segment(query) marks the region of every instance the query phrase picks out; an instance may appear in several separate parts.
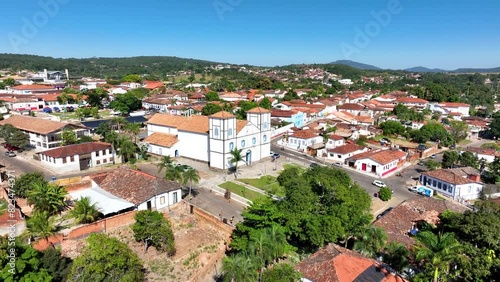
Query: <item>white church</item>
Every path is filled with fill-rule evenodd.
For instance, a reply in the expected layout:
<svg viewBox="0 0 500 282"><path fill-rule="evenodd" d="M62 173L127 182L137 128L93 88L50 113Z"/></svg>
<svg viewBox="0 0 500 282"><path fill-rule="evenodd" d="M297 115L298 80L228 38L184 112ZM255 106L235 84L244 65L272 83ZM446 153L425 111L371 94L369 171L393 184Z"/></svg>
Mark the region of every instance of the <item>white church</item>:
<svg viewBox="0 0 500 282"><path fill-rule="evenodd" d="M243 163L248 165L270 156L271 138L271 115L269 110L258 107L247 111L247 120L237 120L233 114L222 111L207 117L198 115L186 116L179 116L159 113L150 118L147 123L148 137L143 141L148 144L150 153L163 156L183 157L206 162L211 167L225 170L235 166L231 162L232 156L230 152L235 149L242 149Z"/></svg>

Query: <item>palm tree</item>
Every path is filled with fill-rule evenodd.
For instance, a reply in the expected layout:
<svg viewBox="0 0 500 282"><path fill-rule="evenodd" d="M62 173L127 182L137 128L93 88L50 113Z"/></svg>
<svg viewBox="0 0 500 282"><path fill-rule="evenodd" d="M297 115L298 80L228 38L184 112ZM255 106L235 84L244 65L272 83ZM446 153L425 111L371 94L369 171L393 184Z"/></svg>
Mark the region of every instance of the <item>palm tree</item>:
<svg viewBox="0 0 500 282"><path fill-rule="evenodd" d="M251 255L241 254L227 256L223 260L223 271L225 274L225 281L238 282L253 282L258 280L259 275L258 270L258 266L255 262L255 257Z"/></svg>
<svg viewBox="0 0 500 282"><path fill-rule="evenodd" d="M400 243L391 242L384 251L383 261L388 264L399 273L406 267L409 265L409 261L410 251L406 247L406 246Z"/></svg>
<svg viewBox="0 0 500 282"><path fill-rule="evenodd" d="M157 164L158 169L158 173L160 173L164 168L168 168L168 167L172 166L174 161L172 160L171 156L163 156L159 164Z"/></svg>
<svg viewBox="0 0 500 282"><path fill-rule="evenodd" d="M141 126L139 123L126 123L124 127L124 129L130 136L134 141L134 143L137 143L137 136L140 130Z"/></svg>
<svg viewBox="0 0 500 282"><path fill-rule="evenodd" d="M96 205L96 203L91 204L90 197L83 197L76 201L75 202L74 209L70 211L70 215L75 219L78 224L83 223L90 223L94 221L98 218L100 214L99 209Z"/></svg>
<svg viewBox="0 0 500 282"><path fill-rule="evenodd" d="M170 165L165 172L165 179L172 181L176 181L179 183L183 183L183 168L179 165Z"/></svg>
<svg viewBox="0 0 500 282"><path fill-rule="evenodd" d="M117 130L119 133L121 129L127 122L127 121L124 117L120 116L110 119L112 120L110 121L112 130Z"/></svg>
<svg viewBox="0 0 500 282"><path fill-rule="evenodd" d="M372 225L370 225L360 232L354 245L354 249L367 256L373 257L385 247L387 238L387 235L383 229Z"/></svg>
<svg viewBox="0 0 500 282"><path fill-rule="evenodd" d="M45 239L54 234L55 230L54 222L50 215L47 211L35 211L31 217L27 221L26 225L30 236Z"/></svg>
<svg viewBox="0 0 500 282"><path fill-rule="evenodd" d="M275 263L277 259L281 257L285 254L288 243L286 239L286 236L282 227L276 224L272 224L271 226L265 229L267 235L269 239L272 243L270 252L273 263Z"/></svg>
<svg viewBox="0 0 500 282"><path fill-rule="evenodd" d="M259 266L263 267L267 264L266 263L271 261L272 259L272 251L273 243L274 243L269 237L267 232L263 230L260 230L255 236L251 238L251 248L255 253L256 256L259 257L261 265Z"/></svg>
<svg viewBox="0 0 500 282"><path fill-rule="evenodd" d="M232 157L230 161L232 163L235 165L235 176L237 179L238 171L238 163L243 160L244 160L244 158L242 154L243 149L238 149L236 146L236 148L230 151L230 153Z"/></svg>
<svg viewBox="0 0 500 282"><path fill-rule="evenodd" d="M123 136L118 139L118 145L119 149L118 153L122 158L122 162L126 162L134 158L137 151L137 147L135 143Z"/></svg>
<svg viewBox="0 0 500 282"><path fill-rule="evenodd" d="M192 185L194 184L198 184L200 180L200 178L199 174L197 170L191 167L190 167L182 173L183 184L185 184L189 183L189 197L191 198Z"/></svg>
<svg viewBox="0 0 500 282"><path fill-rule="evenodd" d="M419 232L416 238L421 245L415 247L416 253L416 259L419 261L424 261L427 267L433 271L433 281L435 282L446 279L450 274L451 265L457 265L458 262L462 262L467 263L468 259L465 255L460 254L461 245L457 239L456 240L453 233L446 233L437 235L429 231L422 231L424 232Z"/></svg>
<svg viewBox="0 0 500 282"><path fill-rule="evenodd" d="M32 184L33 186L33 190L29 191L27 196L29 205L34 205L35 211L46 212L50 215L53 215L57 213L63 208L67 206L65 199L67 194L67 192L64 187L58 185L45 182L36 182Z"/></svg>

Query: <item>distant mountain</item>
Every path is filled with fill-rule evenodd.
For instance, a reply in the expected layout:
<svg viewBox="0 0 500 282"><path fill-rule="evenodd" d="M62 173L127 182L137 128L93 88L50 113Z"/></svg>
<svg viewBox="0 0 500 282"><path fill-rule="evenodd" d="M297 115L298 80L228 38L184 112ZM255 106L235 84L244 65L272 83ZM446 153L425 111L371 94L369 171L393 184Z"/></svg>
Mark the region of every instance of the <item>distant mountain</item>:
<svg viewBox="0 0 500 282"><path fill-rule="evenodd" d="M460 68L452 72L457 73L495 73L500 72L500 67L495 67L497 68Z"/></svg>
<svg viewBox="0 0 500 282"><path fill-rule="evenodd" d="M366 70L382 70L381 68L371 65L361 63L348 60L338 60L329 64L335 64L346 65L357 69Z"/></svg>
<svg viewBox="0 0 500 282"><path fill-rule="evenodd" d="M430 73L446 72L450 72L449 71L441 69L436 68L432 69L427 68L422 66L417 66L419 67L415 67L404 69L405 71L412 72Z"/></svg>

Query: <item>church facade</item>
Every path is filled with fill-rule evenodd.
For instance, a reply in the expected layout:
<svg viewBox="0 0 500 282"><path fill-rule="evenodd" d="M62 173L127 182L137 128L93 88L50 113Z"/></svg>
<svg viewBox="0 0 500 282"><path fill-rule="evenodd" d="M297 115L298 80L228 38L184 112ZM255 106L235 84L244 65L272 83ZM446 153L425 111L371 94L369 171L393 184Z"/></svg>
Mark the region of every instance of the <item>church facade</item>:
<svg viewBox="0 0 500 282"><path fill-rule="evenodd" d="M247 111L247 120L238 120L233 114L222 111L207 117L198 115L186 116L177 116L166 114L156 114L147 123L148 137L144 140L148 145L148 149L150 153L163 156L184 157L205 162L211 167L225 170L234 167L232 151L237 149L241 151L242 161L239 165L245 164L249 165L270 156L271 140L271 115L269 110L258 107Z"/></svg>

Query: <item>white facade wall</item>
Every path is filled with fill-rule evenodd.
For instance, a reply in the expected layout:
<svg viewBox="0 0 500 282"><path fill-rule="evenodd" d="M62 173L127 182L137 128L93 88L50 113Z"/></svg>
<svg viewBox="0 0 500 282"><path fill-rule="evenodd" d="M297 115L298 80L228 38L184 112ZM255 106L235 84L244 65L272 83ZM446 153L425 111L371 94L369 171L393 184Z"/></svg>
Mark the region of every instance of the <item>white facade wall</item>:
<svg viewBox="0 0 500 282"><path fill-rule="evenodd" d="M69 156L64 158L54 158L41 154L40 155L40 160L44 166L46 166L58 172L65 172L80 171L80 155ZM95 167L107 165L113 163L113 159L114 157L110 149L106 149L104 152L100 151L91 153L90 167Z"/></svg>
<svg viewBox="0 0 500 282"><path fill-rule="evenodd" d="M484 159L486 163L491 163L495 160L495 156L482 154L475 154L479 160Z"/></svg>
<svg viewBox="0 0 500 282"><path fill-rule="evenodd" d="M291 148L295 149L300 150L307 148L307 146L311 146L311 145L323 142L323 137L319 136L307 139L298 138L296 137L290 136L287 144L286 145Z"/></svg>
<svg viewBox="0 0 500 282"><path fill-rule="evenodd" d="M367 158L368 159L363 159L355 161L354 167L358 170L360 170L368 172L373 173L380 177L382 176L389 171L393 170L397 168L398 160L393 161L385 165L382 165L372 160ZM373 171L373 166L375 166L375 171ZM364 168L364 164L366 165L365 169L362 168Z"/></svg>
<svg viewBox="0 0 500 282"><path fill-rule="evenodd" d="M329 139L327 143L325 144L325 148L328 149L330 149L335 148L340 146L345 145L345 144L344 140L335 140Z"/></svg>
<svg viewBox="0 0 500 282"><path fill-rule="evenodd" d="M435 190L437 192L450 196L455 200L459 201L466 200L474 200L480 197L483 186L481 183L473 183L457 185L451 184L435 178L427 176L421 175L420 178L420 182L424 185ZM424 182L424 177L426 181Z"/></svg>
<svg viewBox="0 0 500 282"><path fill-rule="evenodd" d="M182 198L181 193L181 189L177 189L179 190L176 190L160 194L138 205L137 210L147 210L147 202L151 202L151 208L154 209L160 209L165 208L181 201Z"/></svg>
<svg viewBox="0 0 500 282"><path fill-rule="evenodd" d="M364 150L360 150L352 152L345 154L340 154L332 152L328 152L327 155L327 160L333 161L336 162L340 162L345 163L346 159L358 154L362 153L367 151L367 148L362 149Z"/></svg>

